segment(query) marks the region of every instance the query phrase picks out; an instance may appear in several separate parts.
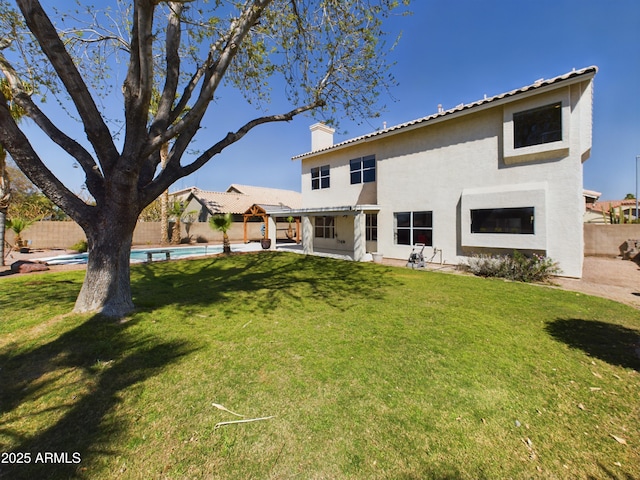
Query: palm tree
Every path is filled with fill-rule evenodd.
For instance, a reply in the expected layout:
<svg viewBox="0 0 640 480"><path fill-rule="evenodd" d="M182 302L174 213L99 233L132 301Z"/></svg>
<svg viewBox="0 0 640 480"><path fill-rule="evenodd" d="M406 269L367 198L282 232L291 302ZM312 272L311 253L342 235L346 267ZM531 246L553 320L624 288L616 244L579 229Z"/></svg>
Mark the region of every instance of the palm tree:
<svg viewBox="0 0 640 480"><path fill-rule="evenodd" d="M11 194L9 178L6 167L6 160L7 152L0 143L0 266L4 266L5 226L7 213L11 198ZM14 119L18 120L24 116L25 112L11 100L12 96L10 87L8 81L4 78L0 80L0 93L4 100L8 102L9 111Z"/></svg>
<svg viewBox="0 0 640 480"><path fill-rule="evenodd" d="M171 243L175 244L179 244L181 241L181 218L184 213L186 206L182 202L178 201L173 201L168 207L168 215L174 218L174 223L171 236Z"/></svg>
<svg viewBox="0 0 640 480"><path fill-rule="evenodd" d="M5 221L7 227L13 231L15 235L14 243L17 248L22 248L27 246L21 237L21 233L27 228L34 223L34 220L31 220L20 217L16 217Z"/></svg>
<svg viewBox="0 0 640 480"><path fill-rule="evenodd" d="M230 228L233 222L232 214L228 213L225 214L215 215L210 218L209 223L211 228L215 230L223 233L223 253L227 254L231 254L231 249L229 239L227 232Z"/></svg>

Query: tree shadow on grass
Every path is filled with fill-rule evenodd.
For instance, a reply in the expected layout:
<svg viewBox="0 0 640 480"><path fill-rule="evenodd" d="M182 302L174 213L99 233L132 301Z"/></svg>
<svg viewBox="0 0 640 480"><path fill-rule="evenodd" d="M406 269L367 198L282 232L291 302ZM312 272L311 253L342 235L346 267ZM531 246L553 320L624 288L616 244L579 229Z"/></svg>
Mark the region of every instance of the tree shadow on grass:
<svg viewBox="0 0 640 480"><path fill-rule="evenodd" d="M266 313L284 303L301 302L306 298L316 298L337 309L343 311L364 298L381 298L386 294L382 288L391 284L387 274L388 268L339 260L294 254L268 252L233 256L218 256L211 259L180 262L166 262L138 267L133 272L132 288L134 292L134 302L139 310L148 311L163 305L209 306L214 304L224 311L226 301L230 295L245 295L247 309L257 313ZM232 308L238 305L232 302Z"/></svg>
<svg viewBox="0 0 640 480"><path fill-rule="evenodd" d="M612 365L634 369L640 372L640 332L623 326L596 320L572 319L558 319L547 324L545 329L552 337L574 348L580 349L592 356L600 359Z"/></svg>
<svg viewBox="0 0 640 480"><path fill-rule="evenodd" d="M25 276L18 279L9 281L0 281L0 288L1 292L0 299L0 312L4 306L12 313L22 311L31 311L35 305L45 305L51 311L68 311L73 305L83 282L84 274L83 270L76 272L67 272L62 275L55 273L34 274L33 276ZM0 320L7 319L0 316Z"/></svg>
<svg viewBox="0 0 640 480"><path fill-rule="evenodd" d="M151 336L143 337L130 335L126 331L132 323L117 324L100 317L94 317L49 342L24 352L6 351L0 354L0 413L5 419L0 425L0 435L11 440L12 446L3 445L0 451L27 452L32 456L29 464L0 464L0 479L34 479L83 478L83 466L93 453L110 454L99 449L127 428L121 423L110 419L109 414L119 402L120 393L148 379L180 358L196 349L184 342L161 342ZM38 410L29 408L31 421L44 420L45 428L33 436L14 424L29 424L30 419L22 416L17 419L14 411L27 402L46 403L45 397L53 393L63 395L56 405ZM35 463L37 455L48 452L66 453L68 463ZM61 386L55 382L70 372L80 372L84 388L74 390L74 382L63 379ZM77 452L81 463L73 463L73 455ZM46 416L52 413L51 420L47 421ZM11 415L15 419L9 423Z"/></svg>

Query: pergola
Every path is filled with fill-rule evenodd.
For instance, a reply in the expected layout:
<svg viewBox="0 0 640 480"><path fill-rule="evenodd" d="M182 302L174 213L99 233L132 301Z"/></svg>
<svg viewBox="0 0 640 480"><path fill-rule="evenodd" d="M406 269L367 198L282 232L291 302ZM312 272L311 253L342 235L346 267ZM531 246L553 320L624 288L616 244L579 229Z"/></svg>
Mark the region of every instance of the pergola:
<svg viewBox="0 0 640 480"><path fill-rule="evenodd" d="M288 207L254 204L243 214L244 220L244 243L248 243L247 223L251 218L256 217L261 218L264 224L264 238L270 238L269 231L269 219L272 215L274 218L274 231L277 218L285 218L292 216L291 211ZM301 238L300 231L300 217L295 217L296 229L296 242L299 243ZM276 232L273 232L274 240ZM266 212L268 208L269 213Z"/></svg>

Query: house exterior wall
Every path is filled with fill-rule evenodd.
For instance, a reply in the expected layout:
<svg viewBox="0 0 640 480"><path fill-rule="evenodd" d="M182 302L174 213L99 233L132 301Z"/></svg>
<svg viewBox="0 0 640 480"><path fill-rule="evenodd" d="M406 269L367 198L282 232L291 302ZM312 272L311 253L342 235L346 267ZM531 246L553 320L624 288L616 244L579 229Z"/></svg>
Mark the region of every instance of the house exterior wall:
<svg viewBox="0 0 640 480"><path fill-rule="evenodd" d="M330 157L322 156L315 159L302 162L302 182L301 187L303 208L312 208L320 206L377 204L377 195L376 182L355 184L351 186L350 179L350 160L372 154L371 149L365 145L339 151ZM311 186L311 168L319 167L330 164L330 187L313 190Z"/></svg>
<svg viewBox="0 0 640 480"><path fill-rule="evenodd" d="M406 259L413 246L397 244L394 232L394 212L431 211L433 220L433 245L424 250L428 259L434 252L447 263L459 263L473 253L520 250L545 254L559 263L564 275L578 278L582 275L584 202L583 198L582 163L589 157L591 145L592 83L589 79L537 91L458 115L454 115L388 136L381 136L301 158L303 207L314 208L343 205L377 204L379 208L377 250L386 257ZM520 149L513 146L513 113L558 102L562 102L562 140ZM534 234L471 233L471 210L482 208L511 208L535 207ZM349 159L374 154L376 158L376 183L350 185ZM330 188L311 190L311 168L330 164ZM353 221L349 231L337 232L341 239L353 234ZM320 248L319 239L314 239L315 245Z"/></svg>

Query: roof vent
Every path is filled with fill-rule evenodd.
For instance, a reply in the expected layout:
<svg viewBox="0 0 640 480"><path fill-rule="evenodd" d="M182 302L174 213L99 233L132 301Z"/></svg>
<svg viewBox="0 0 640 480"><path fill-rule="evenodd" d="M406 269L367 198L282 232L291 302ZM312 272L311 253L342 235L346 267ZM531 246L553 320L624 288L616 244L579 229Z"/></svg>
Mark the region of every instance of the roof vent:
<svg viewBox="0 0 640 480"><path fill-rule="evenodd" d="M443 113L444 109L443 111L443 107L442 104L438 104L437 109L438 109L438 113Z"/></svg>

